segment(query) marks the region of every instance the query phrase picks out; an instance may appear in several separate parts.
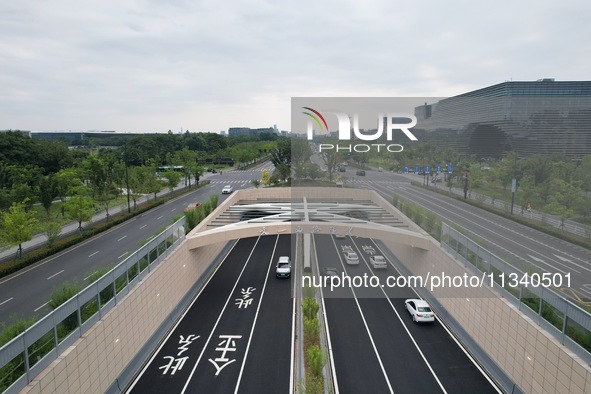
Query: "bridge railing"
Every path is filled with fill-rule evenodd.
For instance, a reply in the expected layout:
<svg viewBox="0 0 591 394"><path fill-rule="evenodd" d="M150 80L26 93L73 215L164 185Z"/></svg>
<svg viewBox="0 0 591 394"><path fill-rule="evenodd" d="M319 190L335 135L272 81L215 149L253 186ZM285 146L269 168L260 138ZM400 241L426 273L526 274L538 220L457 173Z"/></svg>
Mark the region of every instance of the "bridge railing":
<svg viewBox="0 0 591 394"><path fill-rule="evenodd" d="M0 348L0 393L15 393L21 390L56 359L91 327L116 305L178 245L185 237L184 216L156 236L95 282L42 318L23 332Z"/></svg>
<svg viewBox="0 0 591 394"><path fill-rule="evenodd" d="M550 287L542 284L541 276L543 272L524 272L504 261L458 231L443 222L442 229L441 245L467 268L478 274L492 275L493 281L493 287L501 296L509 301L546 331L552 335L561 343L591 366L591 314ZM567 273L556 273L561 279L563 285L567 284ZM555 279L554 272L549 277Z"/></svg>

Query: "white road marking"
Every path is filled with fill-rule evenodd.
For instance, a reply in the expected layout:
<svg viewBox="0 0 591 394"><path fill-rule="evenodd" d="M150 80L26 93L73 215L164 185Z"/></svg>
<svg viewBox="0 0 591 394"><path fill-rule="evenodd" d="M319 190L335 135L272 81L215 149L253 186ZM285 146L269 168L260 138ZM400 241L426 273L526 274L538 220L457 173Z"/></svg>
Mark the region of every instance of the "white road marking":
<svg viewBox="0 0 591 394"><path fill-rule="evenodd" d="M48 304L47 302L41 305L41 306L34 310L34 312L37 312L38 311L47 305Z"/></svg>
<svg viewBox="0 0 591 394"><path fill-rule="evenodd" d="M576 263L569 259L563 257L556 254L553 255L557 257L557 258L563 261L574 265L578 267L583 269L587 269L587 268ZM578 272L577 270L576 272ZM572 271L572 268L571 269Z"/></svg>
<svg viewBox="0 0 591 394"><path fill-rule="evenodd" d="M64 272L64 270L62 270L53 275L47 278L47 280L49 280L58 275Z"/></svg>
<svg viewBox="0 0 591 394"><path fill-rule="evenodd" d="M529 254L526 255L531 258L533 260L539 263L544 264L550 267L552 267L552 269L559 271L566 274L567 272L563 270L559 269L554 266L547 263L542 259L536 257ZM555 263L560 265L570 269L570 270L580 273L580 271L578 271L563 264L558 262Z"/></svg>
<svg viewBox="0 0 591 394"><path fill-rule="evenodd" d="M98 253L100 252L98 251L95 252L88 256L89 258L92 257Z"/></svg>
<svg viewBox="0 0 591 394"><path fill-rule="evenodd" d="M446 325L436 319L436 323L437 322L445 329L448 334L473 364L481 373L485 378L498 393L501 393L500 389L497 386L468 352L464 347L457 339L454 334L450 331ZM382 291L395 312L397 314L405 329L411 338L411 339L419 351L425 362L427 362L425 357L419 348L417 344L404 323L395 309L390 299L385 292L383 288L381 288ZM427 363L429 368L442 389L445 391L442 384L437 377L429 364ZM383 256L387 256L384 253L374 240L372 239L373 243ZM402 275L398 270L395 265L391 262L392 267L397 271L398 275ZM422 299L422 297L418 294L414 288L411 288L418 298Z"/></svg>
<svg viewBox="0 0 591 394"><path fill-rule="evenodd" d="M175 211L176 209L177 208L173 208L172 210L171 208L171 212Z"/></svg>
<svg viewBox="0 0 591 394"><path fill-rule="evenodd" d="M128 254L129 252L128 251L118 257L118 259L119 259Z"/></svg>
<svg viewBox="0 0 591 394"><path fill-rule="evenodd" d="M126 238L128 236L126 235L124 236L119 239L118 238L118 242Z"/></svg>
<svg viewBox="0 0 591 394"><path fill-rule="evenodd" d="M141 226L139 229L142 229L148 226L146 225Z"/></svg>
<svg viewBox="0 0 591 394"><path fill-rule="evenodd" d="M389 389L390 393L395 393L391 385L389 376L384 366L380 356L379 351L371 333L369 327L362 310L355 292L353 288L350 288L350 292L351 291L359 312L370 341L375 355L376 355L379 364L386 382ZM333 244L335 249L339 255L339 260L343 269L343 272L347 273L347 268L339 252L334 238L331 237ZM424 360L429 368L431 367L424 358ZM433 372L435 378L439 383L439 381ZM445 394L446 393L441 384L440 385L443 390ZM316 242L314 242L314 246L316 246Z"/></svg>
<svg viewBox="0 0 591 394"><path fill-rule="evenodd" d="M10 298L0 303L0 306L14 299L13 298L13 297Z"/></svg>
<svg viewBox="0 0 591 394"><path fill-rule="evenodd" d="M169 332L158 348L153 354L148 363L145 364L144 369L140 373L135 379L129 388L127 392L130 392L156 357L172 335L175 331L178 326L190 310L201 294L215 275L219 269L223 264L238 242L235 242L225 256L220 264L216 268L212 274L209 277L197 295L186 309L182 314L176 323Z"/></svg>
<svg viewBox="0 0 591 394"><path fill-rule="evenodd" d="M254 321L253 320L251 331L248 340L242 364L237 381L235 390L235 394L237 394L240 386L241 379L246 362L254 331L258 317L259 311L261 306L270 272L275 254L276 248L279 238L279 236L277 236L276 240L268 267L267 273L265 279L255 314Z"/></svg>
<svg viewBox="0 0 591 394"><path fill-rule="evenodd" d="M160 216L155 220L158 220L162 218L164 216L160 215L162 216Z"/></svg>
<svg viewBox="0 0 591 394"><path fill-rule="evenodd" d="M181 394L185 393L190 382L203 355L206 350L225 311L232 297L246 267L247 267L253 253L257 246L260 239L260 236L259 236L248 257L246 262L243 266L241 271L221 311L217 319L201 352L181 392Z"/></svg>

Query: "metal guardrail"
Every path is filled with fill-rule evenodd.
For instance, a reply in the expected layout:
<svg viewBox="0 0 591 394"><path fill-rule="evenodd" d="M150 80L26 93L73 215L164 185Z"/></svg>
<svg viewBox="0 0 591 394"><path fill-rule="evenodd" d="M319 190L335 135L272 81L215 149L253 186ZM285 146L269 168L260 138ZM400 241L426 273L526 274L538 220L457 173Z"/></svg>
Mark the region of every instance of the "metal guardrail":
<svg viewBox="0 0 591 394"><path fill-rule="evenodd" d="M75 296L42 318L22 333L0 348L0 392L9 393L19 392L97 322L116 305L178 245L185 238L184 217L170 226L96 281L88 286Z"/></svg>
<svg viewBox="0 0 591 394"><path fill-rule="evenodd" d="M518 283L511 283L508 278L534 278L538 276L525 273L499 258L445 223L442 223L442 229L441 246L459 261L463 262L464 266L478 275L493 275L493 289L516 306L521 311L552 335L561 343L591 366L591 353L587 349L591 348L591 314L550 288L537 283L530 285Z"/></svg>

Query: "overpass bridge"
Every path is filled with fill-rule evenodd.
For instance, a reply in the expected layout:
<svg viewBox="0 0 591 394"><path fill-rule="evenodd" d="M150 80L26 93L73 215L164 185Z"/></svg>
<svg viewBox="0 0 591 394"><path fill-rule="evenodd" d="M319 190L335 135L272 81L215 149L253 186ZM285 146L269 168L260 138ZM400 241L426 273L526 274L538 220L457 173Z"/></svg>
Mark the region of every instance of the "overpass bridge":
<svg viewBox="0 0 591 394"><path fill-rule="evenodd" d="M379 239L400 262L409 274L425 276L437 271L456 276L472 273L416 225L375 192L363 189L305 188L286 188L247 189L233 193L211 214L186 236L178 226L171 235L166 232L154 244L146 245L146 255L139 251L43 320L41 325L34 326L0 350L0 370L11 361L25 359L25 373L8 392L62 393L99 392L117 393L125 388L141 362L177 319L218 266L234 239L271 234L304 234L304 240L314 234L340 234ZM591 369L554 339L542 332L538 325L488 287L458 289L437 289L426 295L440 307L440 318L452 321L465 332L471 342L516 384L528 391L536 385L536 376L558 376L559 365L551 361L559 357L561 364L583 376L583 385L591 381ZM55 346L37 364L28 365L35 360L27 353L31 345L48 336L54 336ZM59 325L77 314L79 324L65 340L54 335ZM98 303L100 309L86 321L80 322L80 317L91 303ZM114 295L105 305L101 302L106 289L113 289ZM558 391L569 380L557 377L553 387ZM516 340L515 332L527 334L527 341ZM122 279L128 284L123 289L116 283Z"/></svg>

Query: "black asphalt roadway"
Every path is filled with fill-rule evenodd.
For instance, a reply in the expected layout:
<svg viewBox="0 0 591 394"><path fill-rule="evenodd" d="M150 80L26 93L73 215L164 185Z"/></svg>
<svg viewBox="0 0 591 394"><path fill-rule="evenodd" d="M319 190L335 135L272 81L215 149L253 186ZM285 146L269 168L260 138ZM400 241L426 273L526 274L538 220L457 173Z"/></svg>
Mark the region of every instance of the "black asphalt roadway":
<svg viewBox="0 0 591 394"><path fill-rule="evenodd" d="M180 321L132 385L130 393L228 393L232 392L257 393L288 393L290 389L293 353L292 347L293 305L290 279L279 279L275 277L275 262L280 255L291 255L291 237L287 235L243 239L238 242Z"/></svg>
<svg viewBox="0 0 591 394"><path fill-rule="evenodd" d="M387 393L494 393L498 392L489 380L453 339L448 331L437 321L430 323L414 323L404 307L404 299L419 298L411 288L374 288L364 285L352 288L323 289L326 317L334 366L336 387L340 393L357 393L366 392ZM376 275L382 284L386 283L386 277L399 275L390 261L387 270L375 271L369 264L370 254L383 254L373 240L350 237L338 239L328 235L316 235L315 240L319 273L325 267L336 268L340 275L344 273L351 277L359 277ZM359 265L348 265L343 258L343 247L351 247L360 257Z"/></svg>

